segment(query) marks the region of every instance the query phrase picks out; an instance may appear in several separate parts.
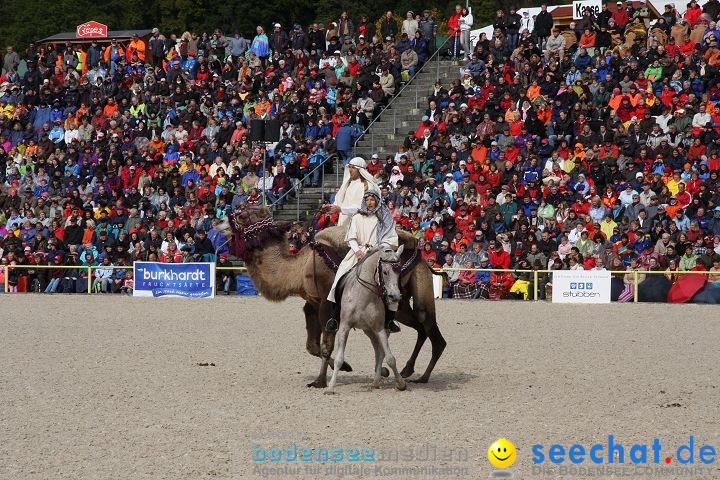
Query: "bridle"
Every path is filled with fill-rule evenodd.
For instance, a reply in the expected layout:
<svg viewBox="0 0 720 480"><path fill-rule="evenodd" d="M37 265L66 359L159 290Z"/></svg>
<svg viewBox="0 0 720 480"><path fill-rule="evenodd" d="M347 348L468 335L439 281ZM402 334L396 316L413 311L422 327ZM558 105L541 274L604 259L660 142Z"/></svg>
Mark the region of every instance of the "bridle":
<svg viewBox="0 0 720 480"><path fill-rule="evenodd" d="M264 219L245 227L238 225L234 217L235 216L229 216L234 228L239 234L240 240L248 240L254 238L260 234L265 230L273 225L273 220L270 216Z"/></svg>
<svg viewBox="0 0 720 480"><path fill-rule="evenodd" d="M384 276L382 272L382 265L387 264L391 265L392 269L400 275L401 269L401 261L383 260L381 254L379 256L372 283L366 280L361 277L361 266L369 256L376 252L383 252L378 249L369 251L355 266L355 273L357 282L365 288L374 293L380 298L387 298L387 291Z"/></svg>
<svg viewBox="0 0 720 480"><path fill-rule="evenodd" d="M262 248L264 244L268 239L279 238L286 234L289 226L274 223L271 217L264 218L254 223L247 225L240 224L234 216L230 216L230 223L233 230L234 242L237 256L246 262L252 259L253 252Z"/></svg>

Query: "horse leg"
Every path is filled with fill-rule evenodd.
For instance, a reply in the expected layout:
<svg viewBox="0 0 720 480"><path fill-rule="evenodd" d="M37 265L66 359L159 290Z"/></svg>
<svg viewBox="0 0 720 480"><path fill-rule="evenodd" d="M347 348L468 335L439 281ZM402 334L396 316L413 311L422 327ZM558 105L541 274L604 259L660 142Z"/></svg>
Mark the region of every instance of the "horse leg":
<svg viewBox="0 0 720 480"><path fill-rule="evenodd" d="M323 313L324 304L318 310L307 302L304 309L306 317L307 343L306 347L309 353L320 358L321 364L319 373L316 379L307 385L307 387L322 388L326 388L327 384L327 367L334 368L335 361L331 355L334 346L335 332L325 332L323 329ZM352 368L348 363L343 362L341 371L351 372ZM327 322L327 313L325 313L324 321Z"/></svg>
<svg viewBox="0 0 720 480"><path fill-rule="evenodd" d="M424 327L415 317L415 313L410 305L408 300L403 299L397 314L397 321L417 331L417 337L414 349L410 357L401 372L401 375L404 379L410 377L414 372L415 363L424 343L427 338Z"/></svg>
<svg viewBox="0 0 720 480"><path fill-rule="evenodd" d="M320 371L316 379L312 382L307 384L307 387L320 388L326 388L327 384L327 370L329 363L331 359L324 357L320 356L321 365L320 367Z"/></svg>
<svg viewBox="0 0 720 480"><path fill-rule="evenodd" d="M431 360L422 376L416 380L412 381L415 383L427 383L432 371L443 352L447 344L438 327L437 324L433 324L427 334L431 342L432 347Z"/></svg>
<svg viewBox="0 0 720 480"><path fill-rule="evenodd" d="M334 368L335 363L331 355L334 348L335 338L335 332L328 332L323 329L329 317L329 305L327 301L323 300L320 306L317 317L317 324L322 335L322 345L320 349L320 356L329 358L329 367ZM342 362L341 371L351 372L352 368L347 362Z"/></svg>
<svg viewBox="0 0 720 480"><path fill-rule="evenodd" d="M347 324L341 323L338 333L338 347L334 364L334 367L330 382L324 393L327 394L335 394L334 388L336 384L337 376L339 370L343 363L344 351L350 329Z"/></svg>
<svg viewBox="0 0 720 480"><path fill-rule="evenodd" d="M376 334L384 352L386 361L388 365L394 373L396 384L396 388L401 391L406 390L406 384L404 380L400 375L397 369L396 360L390 349L388 339L388 332L382 327Z"/></svg>
<svg viewBox="0 0 720 480"><path fill-rule="evenodd" d="M373 347L375 355L375 374L374 379L372 384L372 388L380 388L381 377L390 375L383 375L383 371L382 363L384 358L384 354L380 344L377 337L374 332L365 329L365 333L369 338Z"/></svg>

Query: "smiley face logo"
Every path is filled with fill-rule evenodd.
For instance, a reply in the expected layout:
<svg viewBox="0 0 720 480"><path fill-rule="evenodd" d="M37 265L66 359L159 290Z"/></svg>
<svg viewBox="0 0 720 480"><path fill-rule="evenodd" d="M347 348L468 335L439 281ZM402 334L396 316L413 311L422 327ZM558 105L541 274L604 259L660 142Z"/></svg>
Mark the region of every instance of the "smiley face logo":
<svg viewBox="0 0 720 480"><path fill-rule="evenodd" d="M490 447L488 451L488 457L493 466L500 468L508 468L513 464L516 458L516 450L513 444L504 438L501 438L494 442Z"/></svg>

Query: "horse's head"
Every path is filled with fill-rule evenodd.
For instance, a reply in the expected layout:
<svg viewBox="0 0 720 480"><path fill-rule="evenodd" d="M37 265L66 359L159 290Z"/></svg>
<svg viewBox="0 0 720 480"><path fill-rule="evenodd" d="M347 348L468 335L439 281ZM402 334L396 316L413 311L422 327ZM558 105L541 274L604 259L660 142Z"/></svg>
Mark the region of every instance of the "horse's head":
<svg viewBox="0 0 720 480"><path fill-rule="evenodd" d="M394 305L399 303L401 299L400 283L401 263L401 255L405 246L400 246L397 251L386 246L381 248L378 263L378 282L382 289L386 301L388 305Z"/></svg>

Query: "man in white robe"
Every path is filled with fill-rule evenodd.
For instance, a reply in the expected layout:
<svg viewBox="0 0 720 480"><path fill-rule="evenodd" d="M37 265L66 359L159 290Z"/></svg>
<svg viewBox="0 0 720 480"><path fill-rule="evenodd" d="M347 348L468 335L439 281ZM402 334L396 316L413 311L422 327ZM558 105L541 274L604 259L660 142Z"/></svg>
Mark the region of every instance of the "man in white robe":
<svg viewBox="0 0 720 480"><path fill-rule="evenodd" d="M360 157L354 157L345 168L343 179L342 183L335 197L333 205L327 208L333 213L339 213L338 225L348 225L352 216L356 213L361 206L364 194L368 191L374 191L380 194L380 190L372 175L367 170L366 162Z"/></svg>
<svg viewBox="0 0 720 480"><path fill-rule="evenodd" d="M352 217L347 231L345 241L349 244L350 250L340 264L331 289L327 298L332 304L332 313L326 325L326 331L336 331L338 326L340 304L336 302L336 287L341 278L355 267L360 259L364 257L367 251L380 245L386 245L396 249L399 243L398 235L395 229L395 223L387 207L382 202L379 195L374 190L365 193L362 199L363 205ZM389 311L386 307L386 328L392 332L396 332L400 329L394 322L394 311Z"/></svg>

